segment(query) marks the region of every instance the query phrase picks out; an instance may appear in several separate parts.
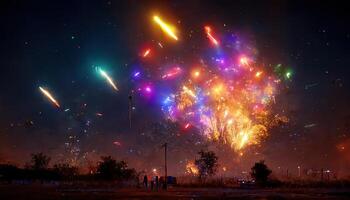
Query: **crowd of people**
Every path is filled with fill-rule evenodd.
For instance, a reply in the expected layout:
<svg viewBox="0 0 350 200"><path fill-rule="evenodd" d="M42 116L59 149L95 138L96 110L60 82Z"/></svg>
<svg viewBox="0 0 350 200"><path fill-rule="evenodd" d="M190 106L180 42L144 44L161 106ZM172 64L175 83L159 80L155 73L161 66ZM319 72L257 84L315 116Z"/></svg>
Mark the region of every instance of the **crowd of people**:
<svg viewBox="0 0 350 200"><path fill-rule="evenodd" d="M143 185L146 190L150 189L152 192L153 190L157 191L162 188L165 188L165 182L164 177L160 177L160 178L157 176L151 178L151 180L148 180L148 178L146 174L143 179Z"/></svg>

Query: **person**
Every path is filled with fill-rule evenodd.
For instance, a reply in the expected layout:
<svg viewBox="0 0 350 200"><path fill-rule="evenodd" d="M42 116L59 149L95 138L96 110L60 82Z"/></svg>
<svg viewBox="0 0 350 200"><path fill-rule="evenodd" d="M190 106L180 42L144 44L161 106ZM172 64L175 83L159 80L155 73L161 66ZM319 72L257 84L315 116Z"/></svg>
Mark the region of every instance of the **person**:
<svg viewBox="0 0 350 200"><path fill-rule="evenodd" d="M146 189L148 188L148 179L147 175L145 175L143 181L143 183Z"/></svg>
<svg viewBox="0 0 350 200"><path fill-rule="evenodd" d="M156 191L158 191L159 185L159 180L158 176L156 176L155 181L156 187Z"/></svg>
<svg viewBox="0 0 350 200"><path fill-rule="evenodd" d="M151 179L151 191L153 191L154 185L154 180Z"/></svg>

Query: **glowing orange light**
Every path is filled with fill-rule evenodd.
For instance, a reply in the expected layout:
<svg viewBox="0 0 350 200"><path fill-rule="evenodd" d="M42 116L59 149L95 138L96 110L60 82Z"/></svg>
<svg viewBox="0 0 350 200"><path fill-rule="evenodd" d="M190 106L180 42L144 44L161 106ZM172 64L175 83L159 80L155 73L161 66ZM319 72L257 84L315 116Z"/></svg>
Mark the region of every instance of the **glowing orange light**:
<svg viewBox="0 0 350 200"><path fill-rule="evenodd" d="M249 63L249 59L247 57L243 56L239 59L241 65L248 65Z"/></svg>
<svg viewBox="0 0 350 200"><path fill-rule="evenodd" d="M151 49L146 49L143 54L143 57L146 58L150 53Z"/></svg>
<svg viewBox="0 0 350 200"><path fill-rule="evenodd" d="M190 161L192 162L188 162L186 165L186 173L194 175L196 175L200 172L199 171L197 167L194 163L195 162Z"/></svg>
<svg viewBox="0 0 350 200"><path fill-rule="evenodd" d="M198 78L199 78L201 74L200 70L196 69L197 70L193 70L191 74L193 78L197 79Z"/></svg>
<svg viewBox="0 0 350 200"><path fill-rule="evenodd" d="M219 42L212 36L211 32L211 28L208 26L206 26L204 27L206 32L207 36L211 42L212 43L217 46L219 45Z"/></svg>
<svg viewBox="0 0 350 200"><path fill-rule="evenodd" d="M256 71L255 77L258 78L260 77L263 72L262 71L258 71L257 73Z"/></svg>

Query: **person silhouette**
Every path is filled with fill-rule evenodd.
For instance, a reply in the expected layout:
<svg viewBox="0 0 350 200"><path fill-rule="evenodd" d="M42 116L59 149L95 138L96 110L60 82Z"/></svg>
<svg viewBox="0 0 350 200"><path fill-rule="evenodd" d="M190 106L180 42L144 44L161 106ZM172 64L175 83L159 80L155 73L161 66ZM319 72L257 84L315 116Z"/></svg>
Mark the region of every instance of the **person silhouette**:
<svg viewBox="0 0 350 200"><path fill-rule="evenodd" d="M151 191L153 191L154 185L154 180L151 179Z"/></svg>
<svg viewBox="0 0 350 200"><path fill-rule="evenodd" d="M148 188L148 179L147 175L145 175L143 181L143 183L146 189Z"/></svg>
<svg viewBox="0 0 350 200"><path fill-rule="evenodd" d="M156 191L158 191L159 185L159 179L157 175L155 179Z"/></svg>

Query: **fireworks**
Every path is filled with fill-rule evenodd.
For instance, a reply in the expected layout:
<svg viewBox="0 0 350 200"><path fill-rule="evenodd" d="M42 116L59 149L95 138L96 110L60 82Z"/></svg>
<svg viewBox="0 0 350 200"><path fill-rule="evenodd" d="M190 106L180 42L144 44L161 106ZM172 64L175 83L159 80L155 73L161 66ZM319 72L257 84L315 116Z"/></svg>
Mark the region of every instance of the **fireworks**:
<svg viewBox="0 0 350 200"><path fill-rule="evenodd" d="M249 59L247 57L243 56L241 57L240 57L239 61L241 65L243 65L244 66L249 64Z"/></svg>
<svg viewBox="0 0 350 200"><path fill-rule="evenodd" d="M111 86L117 91L118 91L118 89L113 80L106 72L101 69L99 69L100 74L104 77Z"/></svg>
<svg viewBox="0 0 350 200"><path fill-rule="evenodd" d="M212 36L211 32L211 28L209 26L205 26L204 28L206 32L207 36L211 42L213 44L217 46L219 45L219 42Z"/></svg>
<svg viewBox="0 0 350 200"><path fill-rule="evenodd" d="M199 171L197 167L194 163L194 162L191 161L187 163L186 166L186 173L193 175L198 175L199 173Z"/></svg>
<svg viewBox="0 0 350 200"><path fill-rule="evenodd" d="M174 65L174 63L155 63L161 70L151 70L148 77L142 77L143 81L150 83L154 83L152 88L150 84L140 87L138 91L145 95L153 93L152 97L161 96L161 109L167 118L180 123L185 130L191 127L196 128L200 133L204 137L210 141L215 141L229 146L240 155L243 155L243 150L247 147L253 145L258 145L268 134L269 128L281 122L282 117L277 114L273 113L271 108L276 101L276 96L279 90L279 85L284 81L290 80L292 76L292 71L279 64L274 69L257 62L257 58L251 47L245 48L243 43L236 43L241 46L234 48L230 48L229 41L220 41L220 55L202 56L199 63L195 68L189 68L188 72L186 60L181 60L181 64L183 68L178 67L168 68L169 64ZM163 22L158 16L154 16L154 21L173 39L178 40L172 28ZM205 26L204 29L207 37L213 45L219 46L219 42L214 36L211 26ZM219 38L227 38L225 35ZM230 55L231 57L223 56Z"/></svg>
<svg viewBox="0 0 350 200"><path fill-rule="evenodd" d="M117 146L121 146L121 143L118 141L114 141L113 144Z"/></svg>
<svg viewBox="0 0 350 200"><path fill-rule="evenodd" d="M41 87L39 87L40 91L53 103L58 107L60 107L59 103L58 103L54 97L50 94L50 92Z"/></svg>
<svg viewBox="0 0 350 200"><path fill-rule="evenodd" d="M151 50L152 49L147 49L143 52L142 56L145 58L150 54Z"/></svg>
<svg viewBox="0 0 350 200"><path fill-rule="evenodd" d="M150 100L154 99L159 104L166 118L178 122L185 130L197 130L205 139L229 146L242 157L244 149L252 145L257 145L268 136L268 129L280 122L288 122L287 118L274 113L272 107L276 102L276 97L283 82L290 82L293 74L292 70L279 64L272 68L268 65L260 64L255 50L250 46L245 47L244 43L232 42L232 39L217 41L210 26L204 26L205 32L207 37L212 44L221 47L209 52L215 55L208 55L208 51L196 47L195 58L201 58L197 61L193 59L191 52L184 48L185 56L176 54L173 50L171 55L164 55L165 59L151 59L147 63L158 67L149 68L142 70L138 67L131 72L131 79L136 85L132 91L140 94ZM174 28L167 24L159 16L153 16L153 20L168 36L177 41L178 39ZM163 51L167 47L156 41L152 41L160 48L145 48L138 57L147 58L156 51ZM114 90L118 91L116 84L110 76L102 69L96 68L100 74ZM61 107L48 91L39 87L42 93L58 107ZM130 95L129 97L129 119L131 128L131 112L133 108ZM193 174L198 173L193 164L188 166ZM225 34L217 38L228 38ZM96 113L97 117L102 117L102 113ZM121 144L114 142L115 146ZM194 61L195 65L192 67Z"/></svg>
<svg viewBox="0 0 350 200"><path fill-rule="evenodd" d="M194 70L192 73L192 78L196 79L200 77L201 73L200 70Z"/></svg>
<svg viewBox="0 0 350 200"><path fill-rule="evenodd" d="M179 74L181 73L181 68L177 67L171 69L161 77L163 78L161 79L168 79L174 77Z"/></svg>
<svg viewBox="0 0 350 200"><path fill-rule="evenodd" d="M175 34L174 32L174 28L172 28L172 27L161 20L160 17L156 16L153 16L153 20L158 24L163 31L164 32L169 36L175 40L176 40L177 42L178 38Z"/></svg>

